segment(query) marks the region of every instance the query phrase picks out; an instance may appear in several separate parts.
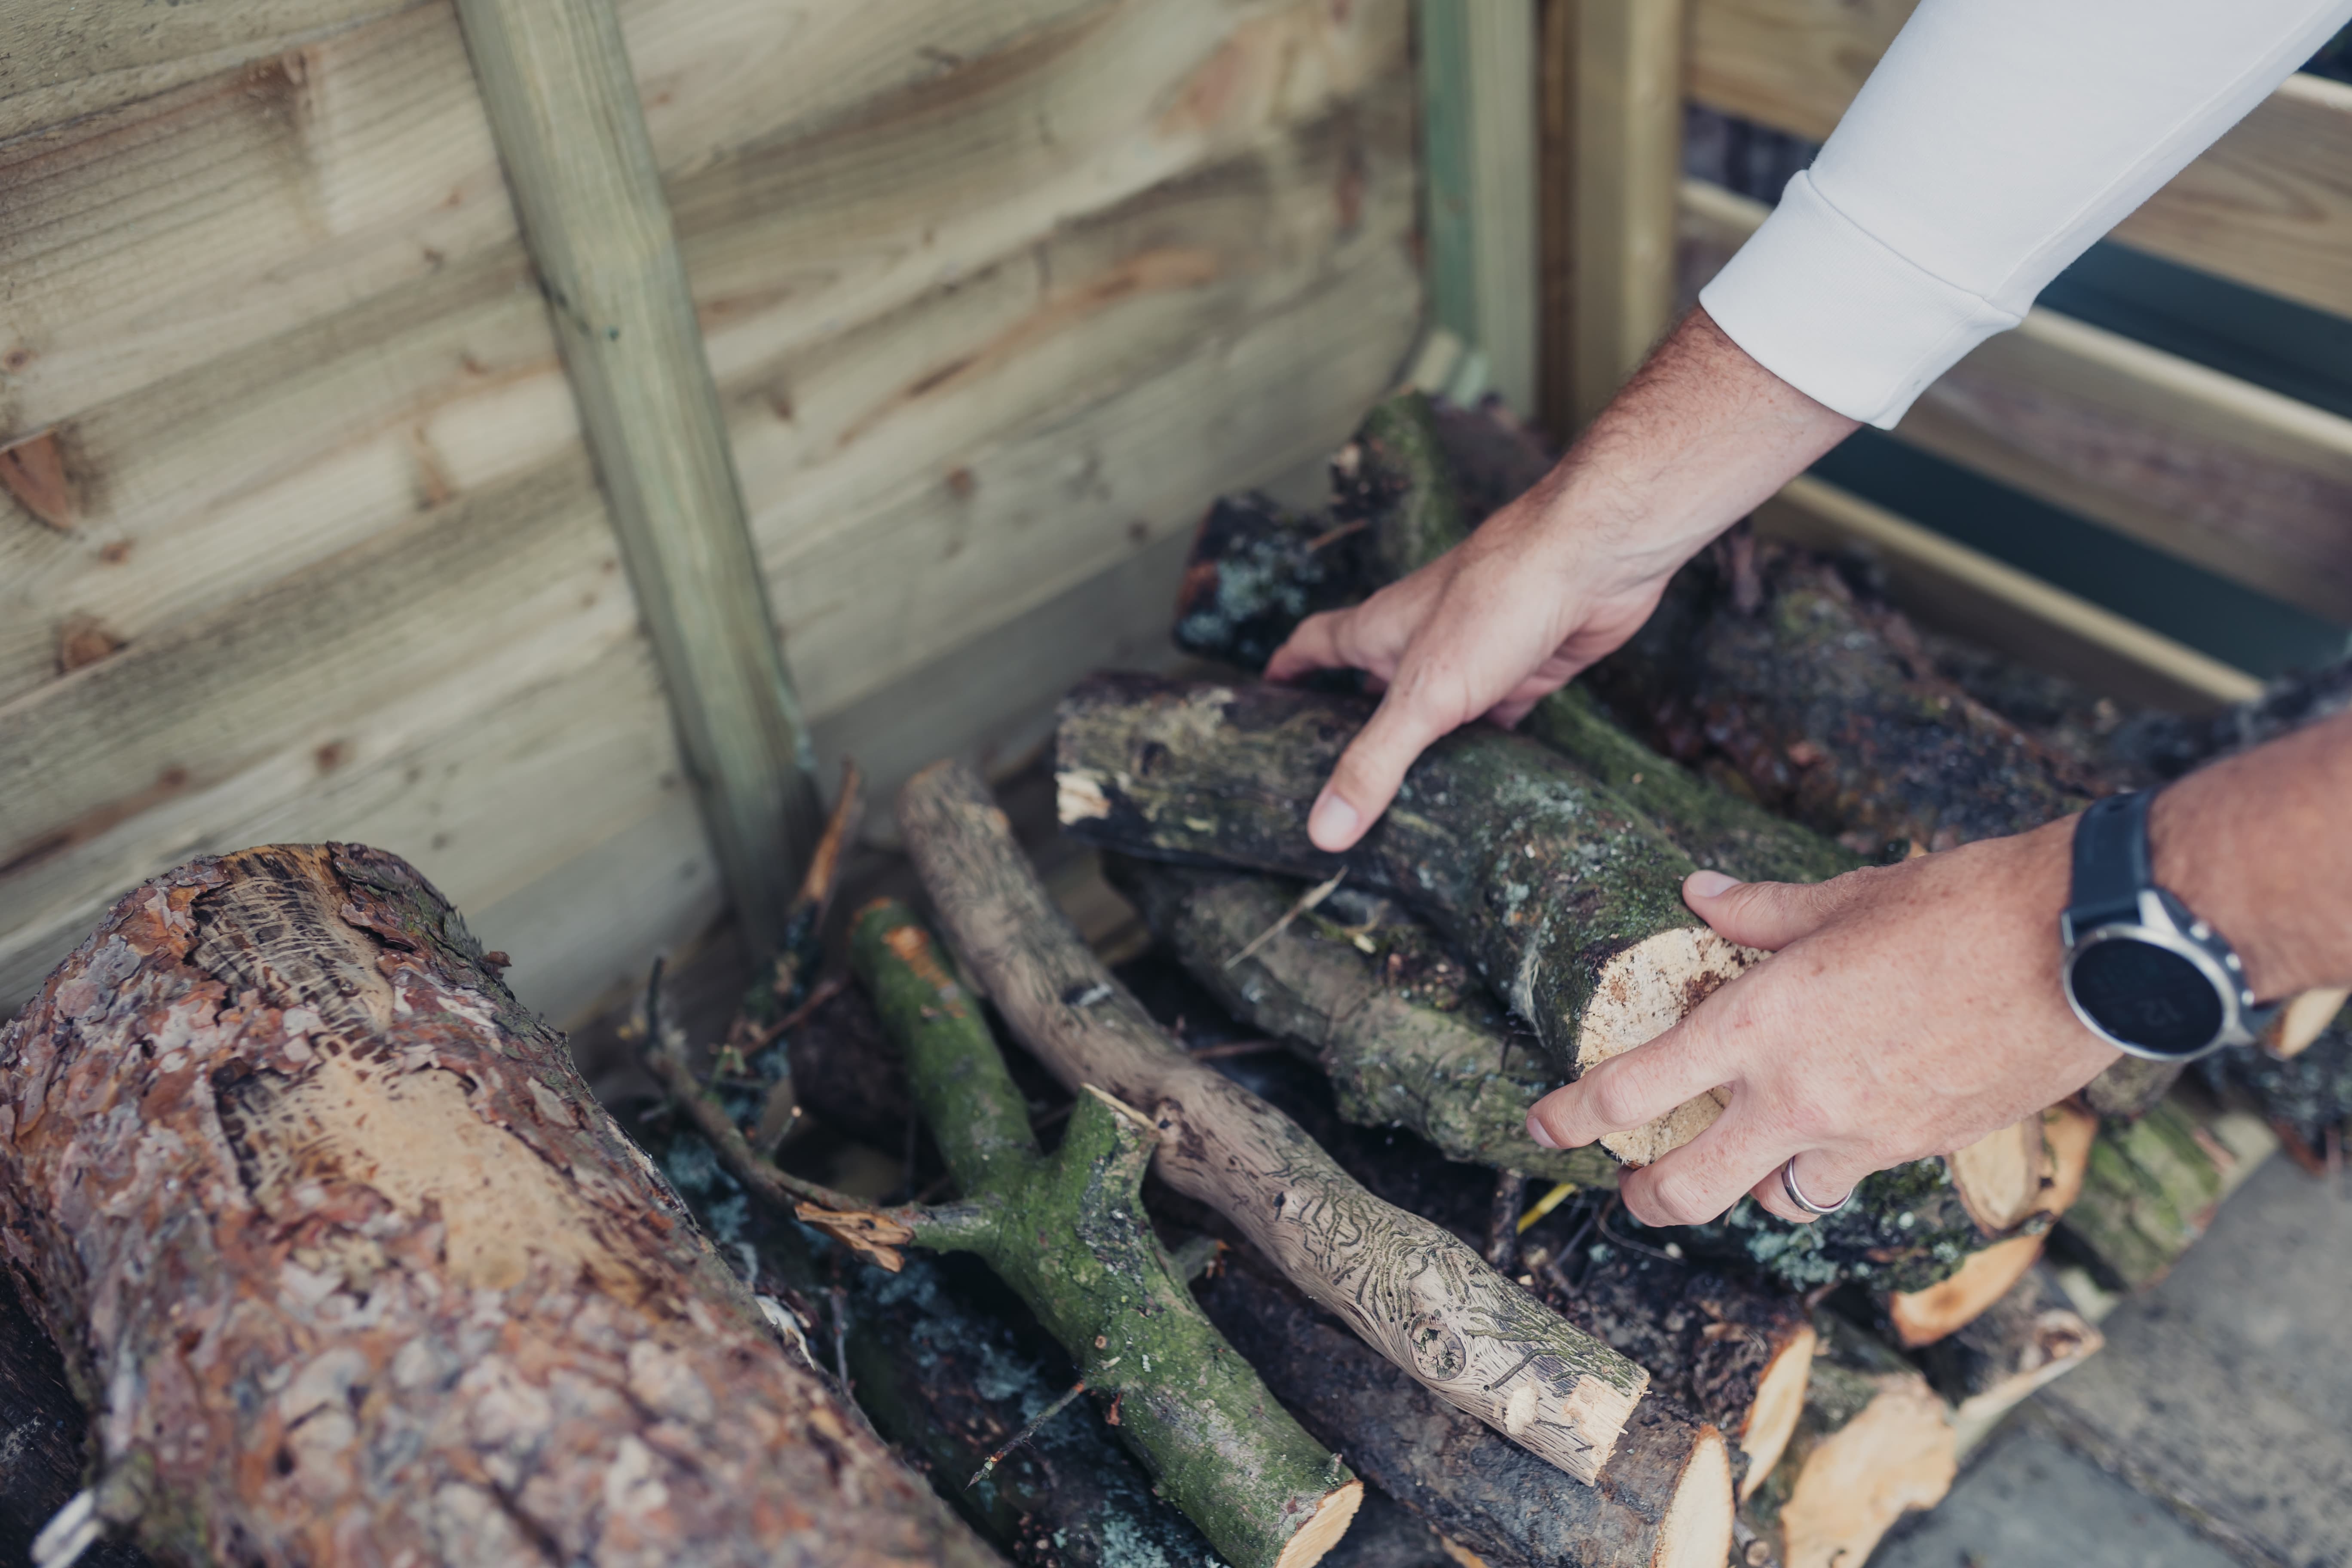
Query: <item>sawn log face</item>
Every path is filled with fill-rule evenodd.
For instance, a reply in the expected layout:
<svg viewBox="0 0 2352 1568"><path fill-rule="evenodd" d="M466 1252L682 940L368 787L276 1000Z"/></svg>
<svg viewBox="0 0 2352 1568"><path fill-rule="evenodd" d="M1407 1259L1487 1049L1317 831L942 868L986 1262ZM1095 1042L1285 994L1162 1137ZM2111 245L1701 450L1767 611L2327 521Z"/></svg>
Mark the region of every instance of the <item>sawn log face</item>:
<svg viewBox="0 0 2352 1568"><path fill-rule="evenodd" d="M196 861L131 892L0 1037L0 1242L99 1424L100 1513L168 1561L316 1563L579 1562L598 1563L988 1563L992 1554L808 1373L789 1363L750 1296L700 1237L667 1184L589 1096L559 1037L520 1010L446 903L405 864L376 850L336 845L269 848Z"/></svg>

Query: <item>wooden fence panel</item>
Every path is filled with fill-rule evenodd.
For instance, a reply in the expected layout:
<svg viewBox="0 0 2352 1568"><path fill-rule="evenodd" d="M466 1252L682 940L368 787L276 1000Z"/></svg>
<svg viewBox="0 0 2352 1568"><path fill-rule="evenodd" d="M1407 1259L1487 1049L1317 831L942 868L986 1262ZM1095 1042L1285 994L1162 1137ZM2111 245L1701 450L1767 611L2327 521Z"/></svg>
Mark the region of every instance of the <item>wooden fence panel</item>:
<svg viewBox="0 0 2352 1568"><path fill-rule="evenodd" d="M2175 260L2332 312L2352 315L2352 85L2298 75L2120 226L2115 237ZM1916 0L1695 0L1690 29L1689 95L1710 108L1814 140L1825 139L1913 8Z"/></svg>
<svg viewBox="0 0 2352 1568"><path fill-rule="evenodd" d="M2053 312L2036 309L2020 328L1989 340L1925 393L1894 433L1906 441L2253 588L2338 622L2352 622L2352 421ZM1684 184L1681 267L1685 293L1691 296L1764 217L1763 205L1696 181Z"/></svg>

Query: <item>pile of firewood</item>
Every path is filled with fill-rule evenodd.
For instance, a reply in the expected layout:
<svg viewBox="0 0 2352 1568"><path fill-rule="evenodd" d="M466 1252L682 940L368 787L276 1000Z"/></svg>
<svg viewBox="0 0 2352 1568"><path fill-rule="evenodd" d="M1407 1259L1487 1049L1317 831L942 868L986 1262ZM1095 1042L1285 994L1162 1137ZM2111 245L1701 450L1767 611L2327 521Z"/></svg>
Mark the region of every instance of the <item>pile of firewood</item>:
<svg viewBox="0 0 2352 1568"><path fill-rule="evenodd" d="M2342 703L2343 680L2311 682L2210 726L2126 714L1916 631L1874 593L1866 567L1733 539L1688 569L1635 644L1509 733L1474 727L1432 748L1384 823L1342 858L1307 846L1303 813L1370 705L1349 691L1264 688L1246 678L1297 621L1428 561L1541 472L1545 456L1503 420L1402 398L1381 406L1335 463L1331 505L1305 516L1252 496L1220 503L1202 530L1176 631L1230 679L1097 676L1069 695L1055 740L1058 811L1150 925L1154 947L1113 973L1063 917L982 779L950 763L917 776L897 804L929 915L878 899L824 943L859 793L850 778L780 953L722 1039L689 1040L658 966L635 1020L643 1092L604 1109L441 898L396 858L352 846L276 847L199 860L127 896L0 1039L0 1562L169 1562L1223 1563L1244 1568L1859 1563L1900 1513L1937 1500L1966 1449L2027 1394L2097 1350L2096 1303L2159 1277L2273 1141L2326 1164L2352 1112L2352 1040L2324 997L2188 1088L2137 1067L1972 1148L1871 1177L1844 1213L1797 1228L1744 1203L1712 1226L1645 1230L1614 1202L1615 1173L1693 1137L1718 1110L1706 1098L1594 1151L1546 1151L1523 1131L1533 1100L1598 1060L1643 1043L1754 960L1692 919L1676 891L1694 865L1801 879L2031 826L2111 790L2182 770ZM887 1189L846 1181L825 1148L894 1151Z"/></svg>

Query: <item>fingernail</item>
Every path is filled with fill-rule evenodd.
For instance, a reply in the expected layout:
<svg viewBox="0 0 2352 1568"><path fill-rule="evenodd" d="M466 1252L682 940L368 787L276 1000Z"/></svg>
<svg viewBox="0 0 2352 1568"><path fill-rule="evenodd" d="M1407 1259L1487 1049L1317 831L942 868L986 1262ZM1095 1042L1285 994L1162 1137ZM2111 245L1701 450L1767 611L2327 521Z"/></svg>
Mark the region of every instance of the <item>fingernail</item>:
<svg viewBox="0 0 2352 1568"><path fill-rule="evenodd" d="M1359 813L1345 800L1327 791L1320 796L1310 816L1309 837L1319 847L1339 848L1349 839L1360 820Z"/></svg>
<svg viewBox="0 0 2352 1568"><path fill-rule="evenodd" d="M1720 871L1709 869L1696 872L1687 879L1685 886L1687 896L1701 899L1714 899L1732 888L1741 885L1739 879Z"/></svg>
<svg viewBox="0 0 2352 1568"><path fill-rule="evenodd" d="M1558 1150L1560 1146L1537 1115L1531 1110L1526 1120L1526 1131L1530 1139L1544 1149Z"/></svg>

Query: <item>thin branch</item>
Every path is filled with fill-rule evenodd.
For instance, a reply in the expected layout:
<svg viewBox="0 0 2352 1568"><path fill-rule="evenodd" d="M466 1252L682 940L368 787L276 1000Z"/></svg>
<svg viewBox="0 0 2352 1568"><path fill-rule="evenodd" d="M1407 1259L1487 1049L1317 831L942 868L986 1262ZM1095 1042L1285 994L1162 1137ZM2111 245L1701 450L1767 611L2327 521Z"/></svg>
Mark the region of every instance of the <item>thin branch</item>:
<svg viewBox="0 0 2352 1568"><path fill-rule="evenodd" d="M1275 1039L1256 1039L1220 1043L1190 1049L1187 1054L1194 1060L1212 1060L1256 1054L1283 1047L1284 1042Z"/></svg>
<svg viewBox="0 0 2352 1568"><path fill-rule="evenodd" d="M1348 872L1344 867L1329 879L1309 889L1268 928L1224 962L1223 967L1229 969L1251 956L1267 942L1288 928L1297 916L1317 907L1339 887Z"/></svg>
<svg viewBox="0 0 2352 1568"><path fill-rule="evenodd" d="M1028 1441L1047 1423L1087 1391L1087 1384L1082 1378L1017 1432L1006 1443L992 1453L966 1483L967 1490L989 1476L1000 1462L1018 1447Z"/></svg>

